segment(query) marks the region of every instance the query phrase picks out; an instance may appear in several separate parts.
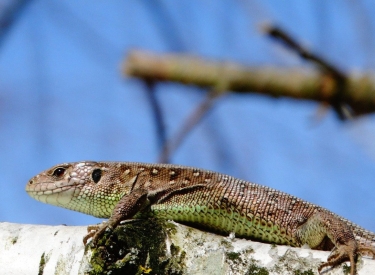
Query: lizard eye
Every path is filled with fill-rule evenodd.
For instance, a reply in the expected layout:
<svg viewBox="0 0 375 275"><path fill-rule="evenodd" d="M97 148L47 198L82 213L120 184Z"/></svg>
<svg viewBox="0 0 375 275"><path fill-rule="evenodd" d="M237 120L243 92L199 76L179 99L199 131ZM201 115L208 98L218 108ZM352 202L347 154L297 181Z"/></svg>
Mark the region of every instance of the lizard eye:
<svg viewBox="0 0 375 275"><path fill-rule="evenodd" d="M65 173L66 169L61 167L59 167L55 169L53 173L53 177L54 176L58 178L60 178Z"/></svg>
<svg viewBox="0 0 375 275"><path fill-rule="evenodd" d="M99 169L95 169L92 173L92 178L95 183L98 183L101 178L102 174L102 171Z"/></svg>

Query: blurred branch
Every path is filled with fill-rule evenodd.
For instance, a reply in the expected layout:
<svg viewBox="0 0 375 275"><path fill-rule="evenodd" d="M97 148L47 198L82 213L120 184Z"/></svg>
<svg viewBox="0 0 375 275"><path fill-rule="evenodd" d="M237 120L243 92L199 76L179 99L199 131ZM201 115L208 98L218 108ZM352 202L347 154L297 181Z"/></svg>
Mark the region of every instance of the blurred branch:
<svg viewBox="0 0 375 275"><path fill-rule="evenodd" d="M157 99L156 95L155 82L153 81L144 81L147 83L145 83L147 87L147 94L150 101L151 106L154 116L159 146L162 147L165 145L166 141L166 137L165 124L162 113L161 107Z"/></svg>
<svg viewBox="0 0 375 275"><path fill-rule="evenodd" d="M225 62L216 62L208 61L192 56L164 54L166 55L158 55L143 51L131 51L123 65L123 72L129 76L138 77L150 81L172 81L204 87L209 87L216 86L225 77L228 89L234 92L243 93L258 93L280 98L280 96L312 100L331 104L336 101L337 82L334 76L330 73L310 71L303 69L290 69L265 67L261 68L253 67L248 67L233 63ZM344 86L341 90L341 101L349 106L357 115L369 113L375 111L375 87L374 76L368 75L360 76L348 76Z"/></svg>
<svg viewBox="0 0 375 275"><path fill-rule="evenodd" d="M289 48L294 51L302 58L315 64L322 70L326 73L331 74L334 79L335 79L336 83L335 95L330 103L334 108L336 112L341 120L351 117L350 110L346 110L342 97L344 92L345 86L347 79L347 75L334 65L325 60L317 55L311 52L298 43L293 37L284 30L276 26L271 25L267 25L263 27L263 29L267 35L274 39L283 43Z"/></svg>
<svg viewBox="0 0 375 275"><path fill-rule="evenodd" d="M340 78L345 78L345 74L333 65L328 62L327 61L306 49L301 45L285 31L276 26L269 25L263 28L266 33L271 37L275 39L279 40L285 44L286 46L299 54L301 58L311 61L318 65L323 69L331 73Z"/></svg>
<svg viewBox="0 0 375 275"><path fill-rule="evenodd" d="M0 48L3 44L6 36L9 32L9 31L14 24L20 17L27 4L31 2L32 1L24 0L15 0L11 1L1 1L0 4Z"/></svg>
<svg viewBox="0 0 375 275"><path fill-rule="evenodd" d="M209 92L207 96L204 100L190 115L185 121L185 122L175 136L168 141L164 143L163 149L160 155L158 162L161 163L169 163L171 157L173 153L179 146L196 125L199 123L212 107L214 102L217 98L225 93L226 89L220 89L224 87L217 87Z"/></svg>

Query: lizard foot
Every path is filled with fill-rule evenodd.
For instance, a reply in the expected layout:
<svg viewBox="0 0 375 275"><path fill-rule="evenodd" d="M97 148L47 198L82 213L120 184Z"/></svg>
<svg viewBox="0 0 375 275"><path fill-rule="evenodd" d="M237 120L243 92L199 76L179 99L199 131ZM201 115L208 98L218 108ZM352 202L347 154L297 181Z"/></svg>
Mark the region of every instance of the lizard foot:
<svg viewBox="0 0 375 275"><path fill-rule="evenodd" d="M349 243L351 244L343 245L339 246L338 248L334 248L332 252L328 258L326 263L321 264L318 268L318 271L320 275L322 269L325 267L333 267L338 265L345 261L349 260L350 261L351 269L350 275L356 275L356 270L357 252L356 243Z"/></svg>
<svg viewBox="0 0 375 275"><path fill-rule="evenodd" d="M106 230L113 230L113 227L106 222L101 223L103 224L97 225L91 225L87 227L88 234L87 232L86 236L83 238L83 242L85 246L91 237L92 239L91 243L95 246L98 240Z"/></svg>
<svg viewBox="0 0 375 275"><path fill-rule="evenodd" d="M91 225L87 227L88 234L87 232L86 236L83 238L83 242L85 246L87 244L89 239L92 238L92 239L91 243L95 246L98 240L103 234L106 230L108 230L113 231L114 227L110 224L107 222L103 222L103 223L96 225ZM142 221L142 219L127 219L129 220L124 220L120 222L121 225L126 224L138 222Z"/></svg>
<svg viewBox="0 0 375 275"><path fill-rule="evenodd" d="M371 247L367 245L359 245L358 250L358 251L361 255L369 257L373 259L375 259L375 248Z"/></svg>

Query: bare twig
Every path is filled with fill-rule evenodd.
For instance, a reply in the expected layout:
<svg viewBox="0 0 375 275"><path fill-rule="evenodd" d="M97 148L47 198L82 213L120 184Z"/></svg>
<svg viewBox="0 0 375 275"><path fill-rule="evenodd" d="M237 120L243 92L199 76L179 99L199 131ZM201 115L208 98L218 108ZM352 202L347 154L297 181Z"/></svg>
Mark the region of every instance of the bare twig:
<svg viewBox="0 0 375 275"><path fill-rule="evenodd" d="M298 43L293 37L284 30L276 26L268 25L263 28L270 37L282 42L289 48L296 52L300 57L304 59L312 62L319 66L326 73L331 74L336 82L336 87L335 94L330 103L334 108L340 119L344 120L351 117L350 110L349 108L345 107L344 96L345 89L347 77L341 70L332 64L315 54L311 52Z"/></svg>
<svg viewBox="0 0 375 275"><path fill-rule="evenodd" d="M148 96L150 100L151 108L153 112L155 121L157 135L158 137L158 144L160 148L162 148L166 142L166 136L165 125L164 120L162 115L162 111L158 102L155 92L156 92L155 87L155 82L150 80L146 80L145 82L147 87Z"/></svg>
<svg viewBox="0 0 375 275"><path fill-rule="evenodd" d="M320 66L327 71L332 73L344 79L345 74L335 66L326 61L322 58L311 52L298 43L298 42L282 29L276 26L268 26L268 25L263 28L266 33L271 37L281 41L288 47L298 53L302 58L313 62Z"/></svg>
<svg viewBox="0 0 375 275"><path fill-rule="evenodd" d="M275 97L283 96L303 99L314 100L320 102L331 103L337 101L337 81L331 73L327 73L317 72L310 70L298 68L292 70L283 68L275 68L265 67L261 68L247 67L232 63L215 62L211 62L190 56L178 55L157 55L142 51L134 51L129 54L124 66L124 71L127 75L147 79L158 81L172 81L206 87L210 87L214 86L225 76L229 83L228 90L241 93L259 93ZM343 90L341 102L345 102L357 115L375 112L375 87L374 76L370 75L361 75L359 76L349 76L346 80Z"/></svg>
<svg viewBox="0 0 375 275"><path fill-rule="evenodd" d="M185 121L180 129L175 136L165 143L162 151L159 158L159 163L169 163L172 155L191 131L195 126L199 124L199 123L213 106L215 100L219 97L225 92L224 87L219 90L216 88L210 91L207 96L203 101L191 114Z"/></svg>

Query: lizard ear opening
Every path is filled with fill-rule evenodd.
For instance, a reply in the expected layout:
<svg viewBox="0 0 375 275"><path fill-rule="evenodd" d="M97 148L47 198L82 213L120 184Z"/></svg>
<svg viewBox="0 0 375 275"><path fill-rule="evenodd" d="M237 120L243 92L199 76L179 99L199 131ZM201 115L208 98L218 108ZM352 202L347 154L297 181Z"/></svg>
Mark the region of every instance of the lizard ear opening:
<svg viewBox="0 0 375 275"><path fill-rule="evenodd" d="M100 169L97 169L93 170L92 174L92 178L95 183L98 183L100 180L102 175L102 171Z"/></svg>

